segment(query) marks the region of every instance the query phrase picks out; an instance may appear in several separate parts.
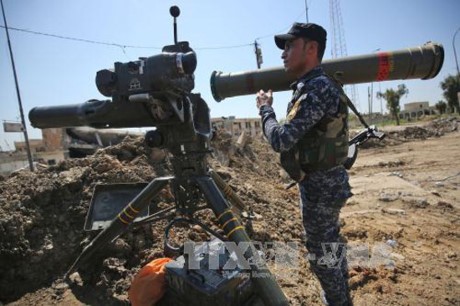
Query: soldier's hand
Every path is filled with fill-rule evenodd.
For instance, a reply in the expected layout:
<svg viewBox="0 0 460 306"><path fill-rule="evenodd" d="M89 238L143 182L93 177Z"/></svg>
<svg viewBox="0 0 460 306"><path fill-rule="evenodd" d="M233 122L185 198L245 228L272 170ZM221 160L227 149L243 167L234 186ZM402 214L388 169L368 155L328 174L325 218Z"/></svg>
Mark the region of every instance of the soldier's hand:
<svg viewBox="0 0 460 306"><path fill-rule="evenodd" d="M267 105L272 106L273 103L273 99L272 90L268 90L268 92L263 92L265 91L261 90L257 93L256 101L256 105L259 110L262 105Z"/></svg>

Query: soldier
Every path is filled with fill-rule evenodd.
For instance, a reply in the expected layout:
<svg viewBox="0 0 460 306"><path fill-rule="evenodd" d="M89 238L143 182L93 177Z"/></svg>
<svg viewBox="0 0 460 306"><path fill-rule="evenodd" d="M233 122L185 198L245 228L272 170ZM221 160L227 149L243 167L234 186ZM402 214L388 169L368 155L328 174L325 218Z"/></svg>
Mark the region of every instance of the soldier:
<svg viewBox="0 0 460 306"><path fill-rule="evenodd" d="M307 239L306 246L309 252L309 260L311 269L318 278L323 289L322 296L324 303L330 305L352 305L348 287L348 269L346 259L346 246L339 237L339 212L351 194L348 175L342 164L346 159L348 150L347 98L339 84L324 73L323 69L320 65L325 49L327 32L320 26L312 23L295 23L286 35L275 35L275 44L283 50L282 57L286 72L295 76L298 80L291 85L293 92L292 98L288 105L286 120L283 124L278 123L272 105L272 91L265 92L261 89L257 94L256 101L262 120L264 134L275 151L280 152L281 165L298 184L301 199L302 217Z"/></svg>

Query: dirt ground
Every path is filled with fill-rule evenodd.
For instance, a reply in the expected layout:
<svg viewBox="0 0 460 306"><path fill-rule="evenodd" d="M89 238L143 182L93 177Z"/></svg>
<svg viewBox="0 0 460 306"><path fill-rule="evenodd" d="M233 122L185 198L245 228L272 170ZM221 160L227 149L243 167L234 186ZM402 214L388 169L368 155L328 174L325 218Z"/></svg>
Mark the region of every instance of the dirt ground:
<svg viewBox="0 0 460 306"><path fill-rule="evenodd" d="M350 175L354 196L348 201L341 214L342 233L348 242L348 251L351 294L356 305L460 305L460 213L460 162L457 155L460 148L459 118L444 118L409 126L384 128L387 138L380 142L370 141L362 148ZM144 182L171 172L169 164L151 162L151 149L144 148L141 139L127 139L119 145L100 150L94 155L82 159L70 160L53 167L41 169L33 173L22 171L0 180L0 305L129 305L127 293L132 278L140 268L154 258L163 257L163 230L167 223L163 221L150 225L138 226L99 252L93 264L72 275L70 283L59 281L78 254L94 235L83 231L86 214L94 186L98 183ZM308 268L298 201L297 186L285 191L284 186L289 182L280 170L277 156L262 139L255 139L243 148L238 148L224 135L218 135L213 144L216 153L210 164L227 182L249 208L261 216L252 221L251 239L259 241L297 242L300 247L299 262L289 278L278 278L282 288L292 305L321 305L318 283ZM206 234L194 230L185 232L177 237L196 240L208 239ZM204 211L198 216L216 230L215 219L209 211ZM171 196L166 190L158 200L158 206L172 205ZM270 262L271 271L278 276L281 272L275 264Z"/></svg>

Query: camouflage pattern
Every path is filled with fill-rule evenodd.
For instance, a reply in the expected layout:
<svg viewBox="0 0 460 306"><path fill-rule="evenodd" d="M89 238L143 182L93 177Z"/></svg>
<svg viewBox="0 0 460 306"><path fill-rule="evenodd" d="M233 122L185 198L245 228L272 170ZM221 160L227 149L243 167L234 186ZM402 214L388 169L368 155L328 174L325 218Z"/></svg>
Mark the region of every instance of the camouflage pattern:
<svg viewBox="0 0 460 306"><path fill-rule="evenodd" d="M309 253L308 258L312 272L317 276L325 293L329 305L351 305L351 299L349 298L348 279L348 267L346 257L346 245L343 239L339 234L339 215L341 207L345 204L346 199L339 199L328 201L323 201L317 196L318 192L314 194L306 192L305 184L299 184L301 198L302 212L302 218L306 236L306 247Z"/></svg>
<svg viewBox="0 0 460 306"><path fill-rule="evenodd" d="M342 243L339 233L339 213L345 202L351 195L348 175L344 167L340 165L326 170L317 170L307 171L306 176L299 184L302 212L302 217L307 239L306 246L309 252L310 267L318 278L325 293L329 305L351 305L348 290L348 272L346 258L346 245ZM317 67L295 82L292 87L294 91L292 99L288 106L287 113L287 122L283 124L278 123L273 108L267 105L261 106L260 111L262 118L264 133L274 150L281 153L291 150L326 116L334 117L338 114L341 103L341 91L325 73L321 67Z"/></svg>
<svg viewBox="0 0 460 306"><path fill-rule="evenodd" d="M347 120L348 116L348 111L347 100L341 98L337 116L330 116L327 114L321 120L312 130L308 131L298 143L299 157L299 162L304 170L312 170L329 169L338 165L342 165L347 158L348 154L348 141L349 141Z"/></svg>

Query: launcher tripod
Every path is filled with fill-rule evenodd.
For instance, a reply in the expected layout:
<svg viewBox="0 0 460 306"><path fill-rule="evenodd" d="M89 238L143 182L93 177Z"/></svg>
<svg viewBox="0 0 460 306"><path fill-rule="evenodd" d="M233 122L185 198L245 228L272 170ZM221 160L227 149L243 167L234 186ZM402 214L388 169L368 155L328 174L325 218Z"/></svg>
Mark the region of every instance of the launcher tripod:
<svg viewBox="0 0 460 306"><path fill-rule="evenodd" d="M176 202L175 212L185 216L185 220L193 220L193 214L197 211L209 207L215 215L220 226L228 239L238 244L242 242L250 243L251 247L236 256L243 256L247 262L258 263L250 265L251 275L264 275L265 277L252 277L252 282L258 294L266 305L289 305L287 300L278 284L266 265L260 260L243 226L233 212L232 207L223 194L223 186L217 174L210 170L207 163L207 156L211 151L209 147L209 138L211 133L209 119L209 110L204 100L193 94L186 97L183 101L184 118L195 118L173 126L169 125L158 126L157 130L147 132L145 138L146 144L156 147L165 147L172 155L171 162L174 175L155 178L113 219L109 226L100 232L84 249L65 275L66 278L83 263L88 261L98 249L109 243L127 230L134 220L169 183ZM208 205L196 205L203 197ZM217 184L214 178L218 178L219 182ZM153 217L150 221L155 221Z"/></svg>
<svg viewBox="0 0 460 306"><path fill-rule="evenodd" d="M44 128L88 126L96 128L155 127L157 129L147 133L145 139L149 146L167 149L172 155L173 176L155 178L131 200L117 216L84 249L65 275L66 278L83 263L88 261L98 249L110 242L126 231L136 218L160 192L167 184L171 185L176 202L176 211L186 216L190 220L194 212L204 208L197 206L198 200L204 198L216 217L227 238L237 244L245 243L251 246L236 256L250 262L252 284L265 305L289 305L280 287L251 242L243 227L232 211L231 206L218 188L206 161L206 156L210 153L209 142L211 135L211 128L208 104L198 94L190 93L194 87L194 73L197 62L195 53L186 41L177 42L176 18L180 13L179 7L172 6L169 13L174 17L174 45L165 46L160 54L125 63L116 62L113 69L99 70L96 76L96 84L99 92L113 100L90 100L80 104L33 108L28 115L33 127Z"/></svg>

